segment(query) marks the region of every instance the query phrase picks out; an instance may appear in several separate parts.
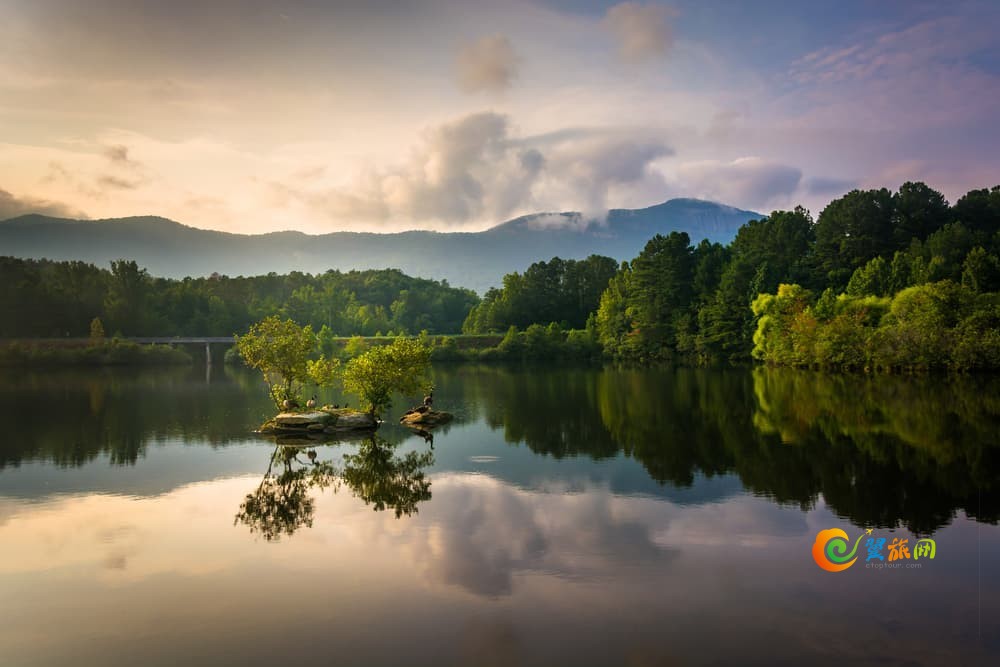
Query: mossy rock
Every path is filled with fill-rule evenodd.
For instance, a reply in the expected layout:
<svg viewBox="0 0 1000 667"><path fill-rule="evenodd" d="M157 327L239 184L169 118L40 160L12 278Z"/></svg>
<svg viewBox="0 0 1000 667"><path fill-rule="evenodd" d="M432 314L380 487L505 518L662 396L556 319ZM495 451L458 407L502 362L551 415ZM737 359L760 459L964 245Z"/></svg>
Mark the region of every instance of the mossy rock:
<svg viewBox="0 0 1000 667"><path fill-rule="evenodd" d="M405 425L424 428L432 427L449 422L454 418L453 414L447 412L430 409L424 410L416 409L408 412L400 418L400 423Z"/></svg>
<svg viewBox="0 0 1000 667"><path fill-rule="evenodd" d="M366 431L378 429L379 422L368 413L344 408L334 408L326 405L322 408L299 412L283 412L263 423L258 431L260 434L289 436L300 435L336 434L354 431Z"/></svg>

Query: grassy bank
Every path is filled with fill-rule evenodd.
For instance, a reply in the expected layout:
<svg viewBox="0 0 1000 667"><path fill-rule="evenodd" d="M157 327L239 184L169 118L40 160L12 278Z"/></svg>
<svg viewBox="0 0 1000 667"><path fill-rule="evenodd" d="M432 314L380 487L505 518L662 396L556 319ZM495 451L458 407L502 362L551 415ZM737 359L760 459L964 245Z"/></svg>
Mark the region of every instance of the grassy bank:
<svg viewBox="0 0 1000 667"><path fill-rule="evenodd" d="M143 345L131 342L112 339L83 345L67 345L49 342L41 343L31 343L21 342L0 344L0 366L98 366L121 365L173 365L188 364L193 361L191 355L184 350L167 345Z"/></svg>

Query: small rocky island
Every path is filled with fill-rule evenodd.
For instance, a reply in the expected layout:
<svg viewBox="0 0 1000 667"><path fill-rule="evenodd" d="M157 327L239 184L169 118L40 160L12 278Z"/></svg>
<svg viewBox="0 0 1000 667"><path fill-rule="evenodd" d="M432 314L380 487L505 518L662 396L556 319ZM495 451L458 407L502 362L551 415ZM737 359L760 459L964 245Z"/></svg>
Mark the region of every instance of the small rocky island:
<svg viewBox="0 0 1000 667"><path fill-rule="evenodd" d="M434 410L432 406L434 401L433 391L430 391L428 395L424 397L421 405L410 409L399 419L400 423L422 431L448 422L453 419L453 415L447 412Z"/></svg>
<svg viewBox="0 0 1000 667"><path fill-rule="evenodd" d="M447 412L435 410L427 406L420 406L422 407L413 409L404 414L399 420L401 424L425 429L446 423L453 419L453 415Z"/></svg>
<svg viewBox="0 0 1000 667"><path fill-rule="evenodd" d="M346 408L323 406L322 408L310 409L302 412L286 411L279 414L262 424L258 432L267 435L331 435L374 430L378 428L379 422L369 413Z"/></svg>

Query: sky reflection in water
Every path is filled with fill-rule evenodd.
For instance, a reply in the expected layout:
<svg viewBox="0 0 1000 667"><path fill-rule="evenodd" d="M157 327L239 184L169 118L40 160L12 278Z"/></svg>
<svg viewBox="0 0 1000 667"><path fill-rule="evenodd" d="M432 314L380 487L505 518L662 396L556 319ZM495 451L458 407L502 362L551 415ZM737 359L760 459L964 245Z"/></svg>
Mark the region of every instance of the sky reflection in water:
<svg viewBox="0 0 1000 667"><path fill-rule="evenodd" d="M236 515L264 478L276 446L245 434L266 408L250 375L229 371L212 376L182 373L29 376L2 401L5 420L20 424L0 448L0 645L11 664L258 664L316 659L337 664L599 664L900 662L987 664L1000 656L1000 533L997 528L996 380L868 379L777 371L531 371L463 367L437 369L437 402L459 416L429 444L392 425L375 441L317 446L317 458L337 472L327 489L305 486L309 522L295 521L272 540ZM933 534L939 555L919 570L874 571L859 563L844 573L823 573L812 560L810 548L818 530L842 526L853 540L863 525L891 538ZM382 471L381 478L342 474L351 467ZM294 469L315 469L303 450ZM61 419L44 418L57 403ZM410 512L394 512L402 496Z"/></svg>

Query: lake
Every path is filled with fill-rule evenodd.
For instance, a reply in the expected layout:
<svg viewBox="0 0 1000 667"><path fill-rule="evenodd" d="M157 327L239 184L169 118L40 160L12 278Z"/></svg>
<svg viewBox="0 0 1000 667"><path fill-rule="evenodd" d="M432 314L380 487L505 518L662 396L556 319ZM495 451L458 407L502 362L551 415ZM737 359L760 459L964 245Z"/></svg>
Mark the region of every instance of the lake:
<svg viewBox="0 0 1000 667"><path fill-rule="evenodd" d="M400 400L375 438L309 446L280 444L251 432L271 412L257 375L231 368L22 372L4 371L0 388L0 662L5 665L345 664L350 665L998 664L1000 660L1000 377L864 377L779 369L531 369L461 365L435 367L435 407L456 413L455 421L428 437L395 424L408 402ZM840 572L822 570L812 552L820 531L840 528L857 560Z"/></svg>

